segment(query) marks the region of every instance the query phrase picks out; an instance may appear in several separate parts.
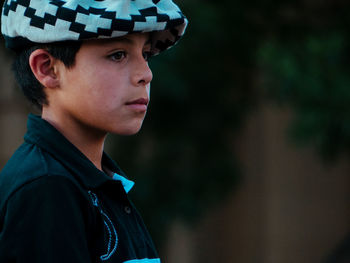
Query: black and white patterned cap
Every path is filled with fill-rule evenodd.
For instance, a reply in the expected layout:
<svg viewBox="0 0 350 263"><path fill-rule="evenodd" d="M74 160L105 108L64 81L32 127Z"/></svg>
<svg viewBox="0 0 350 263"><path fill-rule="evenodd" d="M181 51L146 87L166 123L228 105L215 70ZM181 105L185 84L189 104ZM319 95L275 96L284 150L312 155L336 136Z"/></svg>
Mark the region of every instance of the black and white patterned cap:
<svg viewBox="0 0 350 263"><path fill-rule="evenodd" d="M126 35L135 32L152 32L152 50L155 55L169 48L175 44L183 35L187 25L187 20L177 5L170 0L6 0L3 7L1 21L1 30L3 34L8 48L16 50L39 43L47 43L71 40L80 40L102 38L112 38Z"/></svg>

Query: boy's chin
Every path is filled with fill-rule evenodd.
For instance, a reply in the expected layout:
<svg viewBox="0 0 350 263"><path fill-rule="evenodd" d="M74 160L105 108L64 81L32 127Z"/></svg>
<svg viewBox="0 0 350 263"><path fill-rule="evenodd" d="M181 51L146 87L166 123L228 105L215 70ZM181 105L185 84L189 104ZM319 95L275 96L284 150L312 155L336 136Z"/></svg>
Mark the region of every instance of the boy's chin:
<svg viewBox="0 0 350 263"><path fill-rule="evenodd" d="M137 134L140 130L139 128L137 131L133 131L122 133L118 133L118 135L127 136L129 136Z"/></svg>
<svg viewBox="0 0 350 263"><path fill-rule="evenodd" d="M126 136L131 135L137 134L140 130L142 126L142 124L139 125L134 127L126 127L122 129L118 129L113 131L109 131L114 134Z"/></svg>

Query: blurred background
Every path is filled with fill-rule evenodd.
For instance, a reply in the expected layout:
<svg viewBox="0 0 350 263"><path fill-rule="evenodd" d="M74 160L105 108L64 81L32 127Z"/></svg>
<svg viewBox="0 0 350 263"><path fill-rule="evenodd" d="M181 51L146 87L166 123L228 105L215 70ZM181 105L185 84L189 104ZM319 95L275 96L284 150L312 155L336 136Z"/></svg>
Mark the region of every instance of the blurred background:
<svg viewBox="0 0 350 263"><path fill-rule="evenodd" d="M343 0L306 0L214 1L183 0L177 1L190 21L186 34L177 47L151 59L150 64L154 74L152 85L152 102L141 132L132 137L109 136L106 149L136 184L130 196L143 215L164 262L171 263L197 263L201 262L240 263L340 263L350 262L350 77L350 2ZM1 37L0 59L0 168L2 168L13 152L21 144L26 128L26 117L29 112L36 112L25 100L15 83L10 69L13 55L5 49Z"/></svg>

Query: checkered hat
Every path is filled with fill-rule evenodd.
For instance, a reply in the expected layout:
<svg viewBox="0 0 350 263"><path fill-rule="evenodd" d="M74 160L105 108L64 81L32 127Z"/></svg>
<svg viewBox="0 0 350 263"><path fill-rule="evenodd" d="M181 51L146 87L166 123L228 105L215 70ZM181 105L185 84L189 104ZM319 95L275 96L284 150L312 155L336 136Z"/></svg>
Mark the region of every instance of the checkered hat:
<svg viewBox="0 0 350 263"><path fill-rule="evenodd" d="M79 40L101 38L109 38L122 36L134 32L152 32L152 48L154 55L173 46L181 37L184 33L187 24L187 20L177 5L170 0L6 0L3 7L1 22L1 30L3 34L8 48L16 50L39 43L48 43L69 40Z"/></svg>

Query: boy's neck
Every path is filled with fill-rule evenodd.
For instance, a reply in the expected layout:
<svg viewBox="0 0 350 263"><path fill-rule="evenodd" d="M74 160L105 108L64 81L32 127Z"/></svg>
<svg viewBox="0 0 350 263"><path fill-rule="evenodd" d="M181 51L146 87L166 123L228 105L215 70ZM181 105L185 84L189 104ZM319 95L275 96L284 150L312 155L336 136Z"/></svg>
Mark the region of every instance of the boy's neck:
<svg viewBox="0 0 350 263"><path fill-rule="evenodd" d="M99 132L90 128L85 125L67 117L59 114L55 114L52 112L43 108L42 115L42 119L46 120L60 132L64 136L88 158L98 169L102 171L102 158L104 146L104 143L107 133Z"/></svg>

